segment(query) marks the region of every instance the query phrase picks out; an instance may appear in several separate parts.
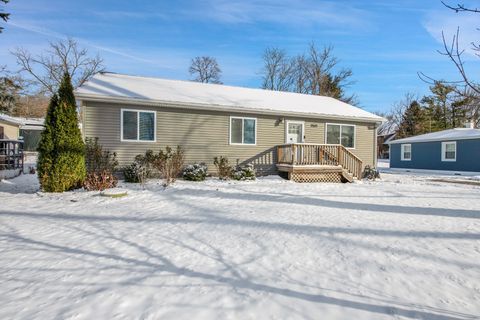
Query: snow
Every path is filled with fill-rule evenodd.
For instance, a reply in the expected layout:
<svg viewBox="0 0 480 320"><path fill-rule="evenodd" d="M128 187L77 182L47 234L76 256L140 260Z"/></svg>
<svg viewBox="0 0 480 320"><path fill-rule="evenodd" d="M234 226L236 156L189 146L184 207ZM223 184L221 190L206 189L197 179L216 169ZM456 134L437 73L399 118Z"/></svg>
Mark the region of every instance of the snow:
<svg viewBox="0 0 480 320"><path fill-rule="evenodd" d="M212 84L208 84L189 81L170 80L155 78L133 76L111 73L98 73L74 92L78 100L85 100L102 98L107 101L112 101L114 97L132 100L174 104L185 104L191 107L195 106L208 110L214 108L227 109L237 109L242 112L251 111L268 111L304 114L322 116L345 117L352 117L375 122L382 122L384 119L366 111L329 97L240 87Z"/></svg>
<svg viewBox="0 0 480 320"><path fill-rule="evenodd" d="M44 123L44 119L42 118L32 118L18 117L14 117L1 113L0 114L0 120L6 121L21 126L22 129L37 129L43 127Z"/></svg>
<svg viewBox="0 0 480 320"><path fill-rule="evenodd" d="M437 141L458 140L467 139L480 139L480 129L464 128L456 128L420 135L416 136L407 138L390 141L388 142L389 144L406 143L422 142Z"/></svg>
<svg viewBox="0 0 480 320"><path fill-rule="evenodd" d="M349 319L479 319L480 312L480 187L434 182L427 176L382 173L382 180L349 184L297 184L274 177L262 178L254 182L224 182L214 179L199 183L180 181L165 189L160 181L151 181L145 186L121 183L117 190L127 190L128 196L121 198L100 197L98 192L77 191L60 194L40 193L35 175L25 175L0 183L0 319Z"/></svg>

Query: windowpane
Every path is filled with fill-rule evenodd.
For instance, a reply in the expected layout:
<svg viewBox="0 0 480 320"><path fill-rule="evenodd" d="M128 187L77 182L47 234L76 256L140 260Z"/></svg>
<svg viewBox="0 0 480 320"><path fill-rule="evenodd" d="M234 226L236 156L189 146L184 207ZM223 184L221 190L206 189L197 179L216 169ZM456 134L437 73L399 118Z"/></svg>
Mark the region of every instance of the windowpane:
<svg viewBox="0 0 480 320"><path fill-rule="evenodd" d="M123 111L123 139L128 140L137 140L137 121L138 121L137 117L138 113L137 112L129 111Z"/></svg>
<svg viewBox="0 0 480 320"><path fill-rule="evenodd" d="M455 151L447 151L445 154L445 159L455 159Z"/></svg>
<svg viewBox="0 0 480 320"><path fill-rule="evenodd" d="M405 160L410 160L411 158L411 145L403 145L401 146L402 150L402 159Z"/></svg>
<svg viewBox="0 0 480 320"><path fill-rule="evenodd" d="M327 125L327 144L340 144L340 125Z"/></svg>
<svg viewBox="0 0 480 320"><path fill-rule="evenodd" d="M255 129L256 121L252 119L244 119L244 143L247 144L255 144Z"/></svg>
<svg viewBox="0 0 480 320"><path fill-rule="evenodd" d="M231 121L231 143L242 143L242 125L243 119L237 118L232 118Z"/></svg>
<svg viewBox="0 0 480 320"><path fill-rule="evenodd" d="M446 143L444 144L445 148L445 159L454 160L456 157L456 144L454 143Z"/></svg>
<svg viewBox="0 0 480 320"><path fill-rule="evenodd" d="M343 146L349 148L353 148L354 146L354 126L342 126L341 137L341 142Z"/></svg>
<svg viewBox="0 0 480 320"><path fill-rule="evenodd" d="M140 140L149 141L154 141L154 113L150 112L139 112L140 116L139 129Z"/></svg>
<svg viewBox="0 0 480 320"><path fill-rule="evenodd" d="M455 152L455 144L445 144L445 148L446 152Z"/></svg>

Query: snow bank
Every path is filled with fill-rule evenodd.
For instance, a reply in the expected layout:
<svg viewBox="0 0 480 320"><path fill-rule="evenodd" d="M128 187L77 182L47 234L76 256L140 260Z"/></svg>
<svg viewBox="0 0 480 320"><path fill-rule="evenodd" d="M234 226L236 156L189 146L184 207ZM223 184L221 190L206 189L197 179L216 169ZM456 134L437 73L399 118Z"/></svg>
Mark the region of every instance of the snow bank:
<svg viewBox="0 0 480 320"><path fill-rule="evenodd" d="M122 184L118 187L128 191L128 196L116 199L98 196L97 192L78 191L61 194L40 193L34 175L26 175L0 184L0 319L112 319L460 319L476 319L480 313L480 187L436 183L419 176L383 174L383 180L350 184L298 184L271 177L252 182L222 182L212 179L201 183L179 182L164 190L159 180L150 182L143 189L140 185Z"/></svg>

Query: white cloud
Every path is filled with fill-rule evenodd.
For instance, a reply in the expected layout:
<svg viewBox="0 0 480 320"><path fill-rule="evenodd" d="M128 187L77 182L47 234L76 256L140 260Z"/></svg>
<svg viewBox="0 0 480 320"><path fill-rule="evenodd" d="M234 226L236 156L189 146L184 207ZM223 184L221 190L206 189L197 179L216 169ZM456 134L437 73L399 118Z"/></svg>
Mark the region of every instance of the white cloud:
<svg viewBox="0 0 480 320"><path fill-rule="evenodd" d="M445 8L441 11L434 11L427 14L423 24L425 28L428 32L436 41L440 43L439 49L443 49L442 31L445 36L447 43L450 44L457 31L458 27L460 31L459 38L459 46L464 49L467 54L471 57L475 55L475 51L472 48L472 42L478 44L480 43L480 31L477 29L480 28L480 15L471 13L456 13Z"/></svg>
<svg viewBox="0 0 480 320"><path fill-rule="evenodd" d="M357 27L364 28L369 27L369 13L365 10L356 8L351 5L339 4L338 2L303 0L271 0L262 2L250 0L207 0L206 5L182 11L186 16L190 16L202 19L211 19L217 22L233 24L264 22L288 25L293 25L302 27L310 25L321 25L326 27L345 28Z"/></svg>

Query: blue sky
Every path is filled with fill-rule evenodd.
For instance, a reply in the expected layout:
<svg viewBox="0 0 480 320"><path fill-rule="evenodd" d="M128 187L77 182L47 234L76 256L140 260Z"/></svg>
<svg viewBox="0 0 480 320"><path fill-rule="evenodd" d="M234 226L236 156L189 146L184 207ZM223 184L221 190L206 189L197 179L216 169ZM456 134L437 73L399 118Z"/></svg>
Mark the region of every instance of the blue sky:
<svg viewBox="0 0 480 320"><path fill-rule="evenodd" d="M12 0L6 7L12 16L0 38L0 64L7 64L10 70L16 70L15 60L8 52L16 47L22 47L39 54L47 48L48 41L67 36L75 38L93 54L97 52L104 58L107 70L122 73L180 79L189 79L188 68L190 60L193 56L208 55L216 57L223 70L223 83L231 85L258 87L260 83L261 55L266 47L280 47L293 55L304 51L312 40L319 46L333 45L342 65L353 70L355 83L348 91L357 94L362 107L370 111L386 111L408 91L422 95L428 91L428 86L418 78L417 72L422 71L435 78L457 79L458 75L447 59L435 51L441 49L441 30L452 36L457 26L461 26L461 43L468 48L470 42L480 40L479 17L471 14L455 14L444 7L439 0L357 1L272 0L264 1L239 0L169 1L135 1L113 0L92 1L32 0ZM467 64L473 75L480 74L479 59L467 51ZM461 2L480 7L480 0Z"/></svg>

